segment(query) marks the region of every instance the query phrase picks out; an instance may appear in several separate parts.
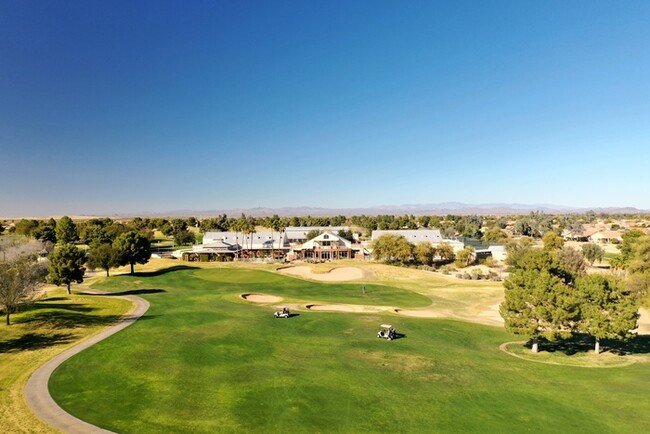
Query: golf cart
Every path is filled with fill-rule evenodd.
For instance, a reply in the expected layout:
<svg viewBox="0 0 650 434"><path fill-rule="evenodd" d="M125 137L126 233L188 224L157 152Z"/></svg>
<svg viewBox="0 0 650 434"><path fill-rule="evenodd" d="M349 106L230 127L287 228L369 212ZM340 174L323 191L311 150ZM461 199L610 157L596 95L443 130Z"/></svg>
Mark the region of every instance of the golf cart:
<svg viewBox="0 0 650 434"><path fill-rule="evenodd" d="M396 332L390 324L383 324L382 323L380 331L376 334L378 338L382 338L390 340L395 339L396 335Z"/></svg>
<svg viewBox="0 0 650 434"><path fill-rule="evenodd" d="M275 312L274 315L275 318L289 318L291 314L290 314L289 310L285 307L282 308L282 309Z"/></svg>

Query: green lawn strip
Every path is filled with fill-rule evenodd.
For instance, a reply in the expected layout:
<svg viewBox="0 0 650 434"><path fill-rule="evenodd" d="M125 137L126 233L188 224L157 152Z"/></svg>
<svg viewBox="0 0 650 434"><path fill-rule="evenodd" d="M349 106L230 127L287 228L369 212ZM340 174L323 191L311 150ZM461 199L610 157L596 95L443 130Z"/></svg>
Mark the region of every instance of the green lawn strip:
<svg viewBox="0 0 650 434"><path fill-rule="evenodd" d="M184 269L169 273L154 273L148 278L146 273L136 276L116 276L115 278L98 280L93 286L94 287L116 292L137 289L155 288L184 289L197 292L206 291L217 295L252 293L259 293L280 296L291 302L329 302L365 305L380 305L406 308L430 306L431 298L401 288L378 284L366 284L364 293L360 284L340 283L325 283L308 281L285 276L270 272L254 270L225 269Z"/></svg>
<svg viewBox="0 0 650 434"><path fill-rule="evenodd" d="M143 294L152 304L144 319L64 363L49 383L54 397L64 408L83 419L120 433L191 432L518 432L644 432L650 430L647 390L650 386L650 363L610 369L592 369L547 365L519 359L498 350L500 344L516 338L499 329L455 321L399 317L394 315L303 312L287 320L274 319L267 307L241 301L232 297L233 285L266 285L267 291L253 291L276 295L293 294L282 279L264 279L268 273L215 273L205 280L183 270L149 277L111 278L100 285L118 292L135 288L128 283L138 279L140 288L165 290ZM391 322L404 337L391 342L375 338L379 323Z"/></svg>
<svg viewBox="0 0 650 434"><path fill-rule="evenodd" d="M0 325L0 417L2 432L50 433L55 431L41 422L26 405L23 396L23 389L28 378L40 365L83 339L92 335L114 322L133 305L128 301L114 298L75 294L67 295L64 289L49 291L48 297L38 301L23 311L12 315L12 326Z"/></svg>

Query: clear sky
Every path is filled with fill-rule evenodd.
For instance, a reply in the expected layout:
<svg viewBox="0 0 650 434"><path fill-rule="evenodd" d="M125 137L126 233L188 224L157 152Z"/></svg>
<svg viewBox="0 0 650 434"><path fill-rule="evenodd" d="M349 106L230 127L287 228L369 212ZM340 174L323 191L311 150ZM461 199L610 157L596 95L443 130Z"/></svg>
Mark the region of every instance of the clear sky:
<svg viewBox="0 0 650 434"><path fill-rule="evenodd" d="M297 206L350 207L455 201L470 203L546 203L583 207L628 206L650 209L650 1L340 1L64 1L0 1L0 215L96 214L131 212Z"/></svg>

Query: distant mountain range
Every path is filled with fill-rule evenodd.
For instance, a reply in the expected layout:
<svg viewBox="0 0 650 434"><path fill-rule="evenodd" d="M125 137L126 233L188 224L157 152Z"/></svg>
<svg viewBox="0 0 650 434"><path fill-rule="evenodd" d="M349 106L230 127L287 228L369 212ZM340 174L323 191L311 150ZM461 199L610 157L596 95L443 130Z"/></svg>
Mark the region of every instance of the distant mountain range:
<svg viewBox="0 0 650 434"><path fill-rule="evenodd" d="M266 207L201 210L178 210L165 213L155 213L145 212L137 214L131 214L127 216L151 216L184 217L190 216L201 217L213 216L224 214L231 216L238 216L244 214L258 217L276 215L283 216L305 216L366 215L373 216L385 214L392 215L402 215L406 214L421 215L516 215L527 214L533 211L538 211L550 214L567 214L584 213L591 210L597 213L616 214L631 214L650 213L650 210L643 210L632 207L605 207L583 208L544 204L512 204L500 203L478 204L468 204L456 202L445 202L433 204L423 204L385 205L362 208L287 207L275 208L264 208Z"/></svg>

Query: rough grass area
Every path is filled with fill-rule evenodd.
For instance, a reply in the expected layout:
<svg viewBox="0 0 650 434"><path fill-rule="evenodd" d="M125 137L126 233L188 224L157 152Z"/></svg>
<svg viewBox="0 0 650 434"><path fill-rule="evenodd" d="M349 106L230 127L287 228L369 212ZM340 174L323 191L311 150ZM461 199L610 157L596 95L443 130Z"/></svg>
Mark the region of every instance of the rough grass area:
<svg viewBox="0 0 650 434"><path fill-rule="evenodd" d="M313 302L356 302L362 295L344 285L307 282L265 272L227 269L182 269L106 279L96 286L119 292L138 293L152 303L144 319L64 363L49 382L53 396L66 410L92 423L122 433L197 432L536 432L650 432L649 404L650 363L609 369L590 369L534 363L514 357L499 350L499 344L516 339L500 329L457 321L401 317L396 315L298 311L292 319L273 319L272 307L245 302L238 295L243 292L257 292ZM422 300L392 286L372 285L377 294L372 304L419 304ZM379 325L390 321L402 336L392 342L375 338ZM418 293L436 293L436 288L417 284ZM440 291L459 292L462 288L440 287Z"/></svg>
<svg viewBox="0 0 650 434"><path fill-rule="evenodd" d="M0 430L5 433L52 433L56 431L41 422L28 408L23 397L23 391L26 381L36 368L74 344L100 331L130 309L132 303L119 299L76 294L67 295L64 289L50 291L47 296L24 311L12 316L12 326L5 326L3 322L0 326Z"/></svg>

